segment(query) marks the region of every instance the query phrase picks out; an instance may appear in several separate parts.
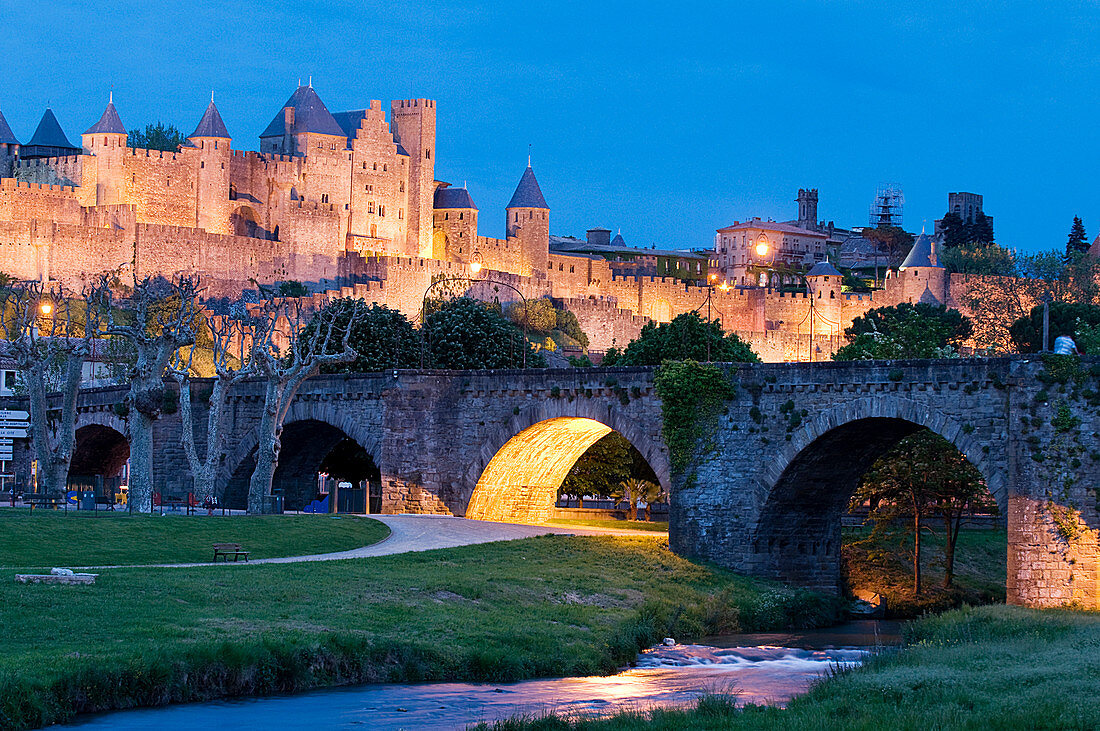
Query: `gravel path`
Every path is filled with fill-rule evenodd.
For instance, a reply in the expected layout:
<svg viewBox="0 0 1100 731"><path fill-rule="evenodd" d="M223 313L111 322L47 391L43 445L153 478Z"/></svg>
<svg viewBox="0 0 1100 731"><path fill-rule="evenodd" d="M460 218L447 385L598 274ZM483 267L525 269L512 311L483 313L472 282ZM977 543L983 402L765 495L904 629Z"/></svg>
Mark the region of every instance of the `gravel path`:
<svg viewBox="0 0 1100 731"><path fill-rule="evenodd" d="M448 516L424 515L373 515L369 517L387 525L391 532L388 537L377 543L365 547L339 552L252 560L246 563L208 563L151 564L136 566L105 566L79 567L79 570L140 567L175 568L291 563L362 558L469 545L505 540L512 540L550 534L575 535L639 535L659 536L663 534L650 531L624 530L578 527L544 526L488 522Z"/></svg>

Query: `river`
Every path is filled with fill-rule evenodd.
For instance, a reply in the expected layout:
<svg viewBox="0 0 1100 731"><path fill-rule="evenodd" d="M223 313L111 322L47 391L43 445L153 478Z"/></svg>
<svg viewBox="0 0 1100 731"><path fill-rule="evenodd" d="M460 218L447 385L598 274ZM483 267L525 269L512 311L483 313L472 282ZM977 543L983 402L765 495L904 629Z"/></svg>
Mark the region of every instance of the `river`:
<svg viewBox="0 0 1100 731"><path fill-rule="evenodd" d="M290 696L229 700L107 713L86 717L65 727L85 729L181 731L199 728L227 730L293 728L351 729L369 727L374 731L405 729L461 729L473 723L503 719L523 714L607 715L617 711L689 705L705 691L736 692L740 703L783 704L806 689L817 679L835 669L857 666L873 647L900 643L900 623L875 620L858 620L830 629L791 633L747 634L705 638L705 644L658 646L639 654L636 665L614 675L536 680L497 684L437 683L367 685L315 691Z"/></svg>

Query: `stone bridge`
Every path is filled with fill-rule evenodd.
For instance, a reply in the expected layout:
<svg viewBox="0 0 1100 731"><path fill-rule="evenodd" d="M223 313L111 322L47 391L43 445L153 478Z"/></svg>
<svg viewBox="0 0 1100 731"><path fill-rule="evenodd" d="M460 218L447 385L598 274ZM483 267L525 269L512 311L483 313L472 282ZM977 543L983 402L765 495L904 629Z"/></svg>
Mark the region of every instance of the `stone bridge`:
<svg viewBox="0 0 1100 731"><path fill-rule="evenodd" d="M1057 383L1040 358L1012 359L744 365L728 367L738 391L719 418L710 451L697 457L691 481L670 475L668 453L661 436L661 404L654 391L653 368L628 368L462 372L395 371L382 374L316 377L303 386L287 417L275 483L291 507L310 493L326 460L359 460L380 492L375 511L448 513L489 520L540 522L550 515L557 487L578 457L601 436L616 430L640 450L671 495L670 544L675 551L744 573L832 591L840 585L840 516L865 469L901 438L925 426L954 443L982 474L1008 522L1008 601L1038 606L1072 603L1100 607L1097 557L1100 367L1086 362ZM116 470L125 450L122 389L98 389L82 394L77 470ZM241 504L254 459L262 394L261 383L245 383L232 394L231 433L219 488L227 502ZM157 423L156 484L187 490L190 478L180 443L178 414ZM203 449L205 413L196 408L197 436ZM194 384L196 402L203 402L208 383Z"/></svg>

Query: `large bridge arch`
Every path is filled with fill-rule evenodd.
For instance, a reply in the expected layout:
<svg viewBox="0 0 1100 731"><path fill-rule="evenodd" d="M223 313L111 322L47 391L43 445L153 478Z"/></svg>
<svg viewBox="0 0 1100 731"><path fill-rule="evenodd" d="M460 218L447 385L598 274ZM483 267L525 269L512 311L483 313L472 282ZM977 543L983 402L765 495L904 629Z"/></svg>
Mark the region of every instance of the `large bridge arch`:
<svg viewBox="0 0 1100 731"><path fill-rule="evenodd" d="M287 493L288 488L296 482L315 475L325 458L348 440L362 450L376 468L381 466L380 425L366 425L352 410L338 407L331 402L300 399L290 406L282 426L280 454L273 487L282 490L288 502L287 509L300 509L303 496ZM238 444L227 459L220 486L220 497L232 508L243 508L247 500L248 485L255 465L255 456L259 440L257 423Z"/></svg>
<svg viewBox="0 0 1100 731"><path fill-rule="evenodd" d="M666 492L671 487L666 448L640 425L605 402L594 402L587 399L561 399L527 408L493 430L485 440L464 476L464 517L484 520L539 523L549 518L555 501L558 487L581 455L599 439L614 431L623 436L643 455Z"/></svg>
<svg viewBox="0 0 1100 731"><path fill-rule="evenodd" d="M859 481L875 460L904 438L925 427L947 439L979 470L1004 515L1009 508L1005 459L996 460L958 421L910 399L889 395L854 400L826 410L795 431L790 440L762 471L757 485L762 505L750 530L752 549L765 575L815 589L834 590L840 587L841 543L840 517Z"/></svg>

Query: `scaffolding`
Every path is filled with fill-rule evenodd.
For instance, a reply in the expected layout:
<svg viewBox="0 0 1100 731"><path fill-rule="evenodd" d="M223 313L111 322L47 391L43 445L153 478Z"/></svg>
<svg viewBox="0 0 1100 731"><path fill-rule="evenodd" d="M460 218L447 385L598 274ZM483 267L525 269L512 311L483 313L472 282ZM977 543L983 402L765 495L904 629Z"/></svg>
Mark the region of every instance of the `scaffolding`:
<svg viewBox="0 0 1100 731"><path fill-rule="evenodd" d="M873 202L870 207L869 222L870 227L878 227L889 226L901 228L903 223L904 196L899 186L892 184L880 184Z"/></svg>

